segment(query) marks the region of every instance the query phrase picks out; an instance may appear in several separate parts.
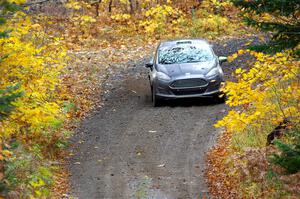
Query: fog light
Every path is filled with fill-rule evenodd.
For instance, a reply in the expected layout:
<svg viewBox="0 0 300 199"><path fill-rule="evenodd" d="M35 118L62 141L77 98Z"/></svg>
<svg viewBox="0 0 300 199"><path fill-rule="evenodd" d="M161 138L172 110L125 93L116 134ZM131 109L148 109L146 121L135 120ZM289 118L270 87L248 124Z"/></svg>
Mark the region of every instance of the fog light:
<svg viewBox="0 0 300 199"><path fill-rule="evenodd" d="M220 85L220 90L224 89L225 87L225 82L221 82Z"/></svg>

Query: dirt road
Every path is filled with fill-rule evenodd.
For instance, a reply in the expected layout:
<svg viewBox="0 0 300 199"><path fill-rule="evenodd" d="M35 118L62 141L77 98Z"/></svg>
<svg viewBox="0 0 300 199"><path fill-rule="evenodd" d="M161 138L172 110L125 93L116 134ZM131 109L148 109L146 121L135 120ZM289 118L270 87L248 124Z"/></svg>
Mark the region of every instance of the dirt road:
<svg viewBox="0 0 300 199"><path fill-rule="evenodd" d="M104 96L105 106L94 113L82 123L74 140L75 146L72 150L75 155L70 161L71 181L74 196L83 199L101 199L142 198L165 199L181 199L198 198L207 191L203 174L205 167L205 153L213 144L219 132L212 125L225 114L226 108L224 104L218 104L210 99L184 100L167 102L164 106L157 108L152 108L146 69L142 67L146 59L132 63L128 63L128 68L118 71L114 71L103 88L112 91ZM216 45L216 51L218 55L227 55L244 46L248 39L230 41L223 45ZM229 77L233 67L225 63L224 68L227 77Z"/></svg>

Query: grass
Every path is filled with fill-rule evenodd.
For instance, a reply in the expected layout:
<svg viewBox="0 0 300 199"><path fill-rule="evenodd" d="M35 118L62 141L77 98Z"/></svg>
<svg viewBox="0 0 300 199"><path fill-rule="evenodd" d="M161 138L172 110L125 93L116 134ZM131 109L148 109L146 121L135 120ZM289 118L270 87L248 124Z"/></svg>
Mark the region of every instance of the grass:
<svg viewBox="0 0 300 199"><path fill-rule="evenodd" d="M246 132L233 134L233 136L231 142L231 147L236 150L239 151L243 151L247 148L262 148L266 146L266 142L268 133L272 131L273 127L269 125L267 126L265 126L263 131L258 131L257 129L251 128L246 129L245 131Z"/></svg>

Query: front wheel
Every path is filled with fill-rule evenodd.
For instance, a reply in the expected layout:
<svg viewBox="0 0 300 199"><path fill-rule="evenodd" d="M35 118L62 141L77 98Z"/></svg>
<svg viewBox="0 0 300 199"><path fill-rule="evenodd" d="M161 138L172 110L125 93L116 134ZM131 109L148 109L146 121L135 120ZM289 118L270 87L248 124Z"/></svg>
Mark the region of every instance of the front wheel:
<svg viewBox="0 0 300 199"><path fill-rule="evenodd" d="M161 101L157 96L153 88L153 86L151 90L152 94L152 101L153 107L157 107L160 106L161 102Z"/></svg>

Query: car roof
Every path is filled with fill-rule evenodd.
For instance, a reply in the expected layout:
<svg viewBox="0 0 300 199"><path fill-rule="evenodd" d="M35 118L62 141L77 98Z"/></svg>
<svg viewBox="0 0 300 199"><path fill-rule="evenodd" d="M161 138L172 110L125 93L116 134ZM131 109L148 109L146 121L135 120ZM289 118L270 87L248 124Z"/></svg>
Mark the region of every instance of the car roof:
<svg viewBox="0 0 300 199"><path fill-rule="evenodd" d="M202 39L182 39L178 40L174 40L162 41L159 46L160 48L164 48L178 45L191 44L195 45L199 45L210 46L208 42L206 40Z"/></svg>

